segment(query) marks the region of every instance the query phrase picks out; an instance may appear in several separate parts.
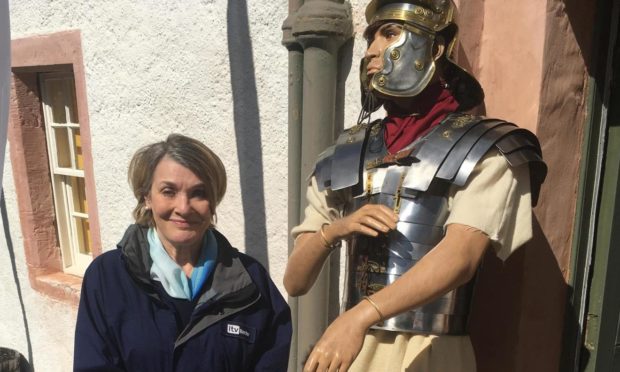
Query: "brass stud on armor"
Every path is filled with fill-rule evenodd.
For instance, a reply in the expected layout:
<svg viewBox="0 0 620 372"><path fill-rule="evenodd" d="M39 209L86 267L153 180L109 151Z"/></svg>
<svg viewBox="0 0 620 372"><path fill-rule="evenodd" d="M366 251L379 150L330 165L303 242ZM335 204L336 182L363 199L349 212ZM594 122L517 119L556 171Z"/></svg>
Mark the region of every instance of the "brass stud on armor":
<svg viewBox="0 0 620 372"><path fill-rule="evenodd" d="M397 49L395 49L391 51L390 56L392 60L398 60L400 57L400 51Z"/></svg>
<svg viewBox="0 0 620 372"><path fill-rule="evenodd" d="M386 80L385 76L381 75L378 79L378 85L382 87L385 86L386 82Z"/></svg>
<svg viewBox="0 0 620 372"><path fill-rule="evenodd" d="M473 116L468 114L466 114L464 115L459 117L454 120L451 126L456 129L464 126L468 123L473 120Z"/></svg>
<svg viewBox="0 0 620 372"><path fill-rule="evenodd" d="M424 63L422 61L418 60L417 60L414 62L416 70L421 71L422 71L424 67Z"/></svg>
<svg viewBox="0 0 620 372"><path fill-rule="evenodd" d="M374 125L371 130L370 134L371 136L375 136L378 135L381 129L381 125Z"/></svg>

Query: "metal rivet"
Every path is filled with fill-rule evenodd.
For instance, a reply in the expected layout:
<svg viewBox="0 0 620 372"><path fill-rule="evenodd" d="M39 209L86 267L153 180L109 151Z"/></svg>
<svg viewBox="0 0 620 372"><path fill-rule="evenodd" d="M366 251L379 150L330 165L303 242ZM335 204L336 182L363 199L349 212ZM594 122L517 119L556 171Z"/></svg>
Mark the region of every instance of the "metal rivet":
<svg viewBox="0 0 620 372"><path fill-rule="evenodd" d="M416 70L421 71L422 71L424 67L424 63L422 61L418 60L417 60L414 62Z"/></svg>
<svg viewBox="0 0 620 372"><path fill-rule="evenodd" d="M390 56L392 60L398 60L400 57L400 51L397 49L395 49L391 51Z"/></svg>
<svg viewBox="0 0 620 372"><path fill-rule="evenodd" d="M385 76L380 76L378 79L378 85L383 87L383 85L384 87L386 83L386 79Z"/></svg>

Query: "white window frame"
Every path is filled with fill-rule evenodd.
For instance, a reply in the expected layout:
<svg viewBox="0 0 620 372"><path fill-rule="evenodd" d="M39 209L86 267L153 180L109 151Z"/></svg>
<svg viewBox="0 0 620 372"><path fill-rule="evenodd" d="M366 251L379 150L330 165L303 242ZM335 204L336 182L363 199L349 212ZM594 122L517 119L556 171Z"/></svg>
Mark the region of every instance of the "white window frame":
<svg viewBox="0 0 620 372"><path fill-rule="evenodd" d="M56 216L58 238L62 254L62 260L65 272L82 276L92 260L92 254L81 253L76 219L90 220L88 214L77 211L74 204L74 193L79 191L73 190L72 178L80 178L85 181L84 171L77 168L73 131L80 128L79 123L71 121L72 117L77 121L77 110L75 96L75 84L72 72L53 72L39 74L45 130L52 183ZM55 123L46 84L54 80L61 81L65 84L65 88L69 98L65 100L65 112L67 123ZM71 163L69 167L59 167L58 162L58 154L55 130L66 130ZM85 190L82 190L84 196ZM92 250L92 241L90 245ZM73 105L72 109L69 105Z"/></svg>

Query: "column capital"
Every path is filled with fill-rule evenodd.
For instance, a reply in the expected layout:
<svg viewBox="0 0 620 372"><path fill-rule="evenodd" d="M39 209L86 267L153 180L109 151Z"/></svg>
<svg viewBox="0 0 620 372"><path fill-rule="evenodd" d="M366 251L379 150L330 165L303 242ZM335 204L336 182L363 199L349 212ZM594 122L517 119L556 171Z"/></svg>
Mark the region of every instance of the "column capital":
<svg viewBox="0 0 620 372"><path fill-rule="evenodd" d="M353 35L352 15L351 6L349 2L322 0L306 0L297 12L293 13L285 20L282 28L284 33L283 40L283 44L288 47L294 42L298 43L303 47L315 46L324 49L338 48Z"/></svg>

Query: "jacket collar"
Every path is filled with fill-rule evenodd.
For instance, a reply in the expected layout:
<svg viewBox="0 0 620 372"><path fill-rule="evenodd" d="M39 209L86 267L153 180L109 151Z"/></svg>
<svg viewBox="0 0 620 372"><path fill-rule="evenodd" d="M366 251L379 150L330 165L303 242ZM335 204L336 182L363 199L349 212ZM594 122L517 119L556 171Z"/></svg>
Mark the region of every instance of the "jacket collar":
<svg viewBox="0 0 620 372"><path fill-rule="evenodd" d="M249 293L257 291L251 278L240 259L238 250L232 247L225 237L217 231L213 230L218 246L218 255L213 274L205 286L205 291L198 301L198 305L211 300L215 301L235 293ZM161 299L150 277L150 269L152 265L152 260L149 254L149 247L147 237L148 227L133 224L129 226L120 242L116 245L121 251L121 256L129 274L137 285L151 297L160 301ZM254 287L254 291L248 290Z"/></svg>

